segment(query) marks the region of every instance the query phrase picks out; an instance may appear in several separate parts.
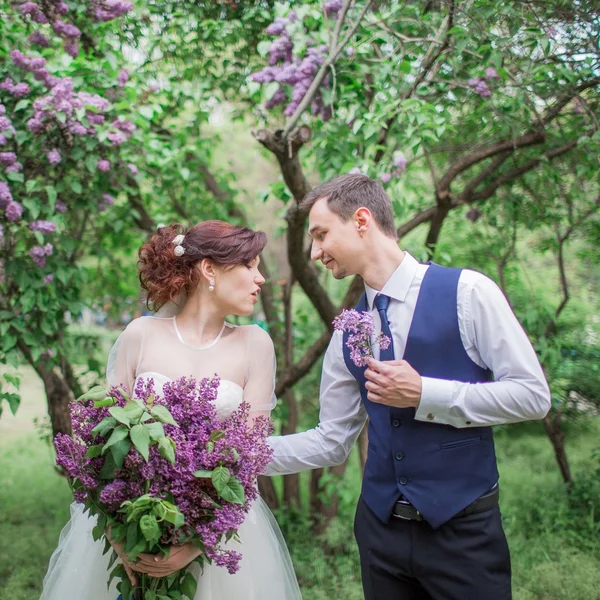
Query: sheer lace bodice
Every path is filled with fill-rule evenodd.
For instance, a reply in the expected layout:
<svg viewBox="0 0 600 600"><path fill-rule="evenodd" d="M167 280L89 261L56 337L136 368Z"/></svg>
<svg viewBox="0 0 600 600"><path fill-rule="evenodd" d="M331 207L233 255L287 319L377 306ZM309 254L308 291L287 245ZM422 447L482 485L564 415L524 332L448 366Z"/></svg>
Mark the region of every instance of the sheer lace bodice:
<svg viewBox="0 0 600 600"><path fill-rule="evenodd" d="M221 379L217 401L217 406L224 416L236 408L243 399L250 404L252 412L266 413L275 406L274 388L275 356L272 342L268 334L256 325L236 326L226 323L218 337L210 344L200 347L188 344L177 325L176 318L141 317L132 321L118 339L110 353L107 371L109 385L124 385L131 394L139 378L154 378L157 392L166 381L176 380L184 376L196 379L218 375Z"/></svg>

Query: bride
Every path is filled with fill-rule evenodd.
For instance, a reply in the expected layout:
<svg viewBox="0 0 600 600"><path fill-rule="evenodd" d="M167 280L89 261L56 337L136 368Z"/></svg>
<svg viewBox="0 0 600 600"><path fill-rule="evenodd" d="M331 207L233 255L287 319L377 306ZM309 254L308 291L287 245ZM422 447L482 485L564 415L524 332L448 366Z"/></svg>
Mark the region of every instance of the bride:
<svg viewBox="0 0 600 600"><path fill-rule="evenodd" d="M259 254L266 245L266 234L219 221L206 221L186 231L179 225L163 227L139 250L139 278L150 306L160 311L154 316L144 316L132 321L118 339L109 356L107 378L110 385L124 385L131 394L139 378L153 378L158 391L165 382L186 376L198 379L218 374L221 379L216 406L222 416L228 416L243 400L251 404L251 415L268 415L275 404L274 389L274 346L267 333L256 325L234 326L225 321L227 315L249 316L254 310L264 279L258 270ZM260 496L253 504L239 531L240 543L232 539L225 547L240 551L243 557L238 572L231 576L222 566L206 565L201 573L197 562L189 567L199 583L194 600L301 600L301 595L287 548L275 520ZM96 520L83 512L82 506L75 503L71 506L71 520L62 532L44 581L41 600L117 600L115 581L107 588L109 553L103 555L104 541L94 542L91 534ZM122 557L132 581L139 571L159 578L186 566L196 557L199 550L189 544L172 548L168 559L143 554L138 563L132 564Z"/></svg>

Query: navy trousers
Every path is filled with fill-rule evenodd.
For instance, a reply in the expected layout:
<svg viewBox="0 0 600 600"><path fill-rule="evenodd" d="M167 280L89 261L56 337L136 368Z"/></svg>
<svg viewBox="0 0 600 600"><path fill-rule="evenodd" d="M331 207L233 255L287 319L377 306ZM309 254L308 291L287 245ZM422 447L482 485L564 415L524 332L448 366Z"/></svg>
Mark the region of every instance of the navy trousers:
<svg viewBox="0 0 600 600"><path fill-rule="evenodd" d="M394 518L387 524L382 523L360 497L354 524L355 537L358 543L365 600L511 600L511 571L509 551L498 507L452 519L436 530L423 521L412 521Z"/></svg>

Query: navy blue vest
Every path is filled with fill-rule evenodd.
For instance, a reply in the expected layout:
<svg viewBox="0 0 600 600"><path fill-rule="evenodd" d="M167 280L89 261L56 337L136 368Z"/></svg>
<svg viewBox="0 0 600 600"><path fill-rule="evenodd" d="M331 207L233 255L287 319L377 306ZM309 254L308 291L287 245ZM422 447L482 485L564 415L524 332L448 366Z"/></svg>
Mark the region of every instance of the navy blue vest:
<svg viewBox="0 0 600 600"><path fill-rule="evenodd" d="M492 487L498 479L492 429L488 427L456 428L431 421L416 421L414 408L399 409L368 401L363 368L358 367L351 361L345 332L343 344L344 361L359 384L362 398L370 418L368 456L363 478L362 498L383 523L389 521L395 503L401 495L413 504L433 528L439 527ZM457 311L457 289L461 270L430 264L422 282L403 357L421 376L474 383L490 381L490 373L473 362L466 353L460 336ZM355 308L359 311L368 310L366 297L364 294Z"/></svg>

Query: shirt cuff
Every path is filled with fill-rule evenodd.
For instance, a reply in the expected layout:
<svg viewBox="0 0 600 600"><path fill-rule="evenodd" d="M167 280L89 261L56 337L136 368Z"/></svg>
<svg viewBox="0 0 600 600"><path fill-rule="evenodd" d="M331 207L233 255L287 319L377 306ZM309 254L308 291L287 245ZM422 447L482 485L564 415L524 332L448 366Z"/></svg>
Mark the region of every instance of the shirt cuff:
<svg viewBox="0 0 600 600"><path fill-rule="evenodd" d="M420 402L415 415L416 420L436 423L451 424L450 410L452 406L454 383L453 381L427 377L422 377L422 389Z"/></svg>

